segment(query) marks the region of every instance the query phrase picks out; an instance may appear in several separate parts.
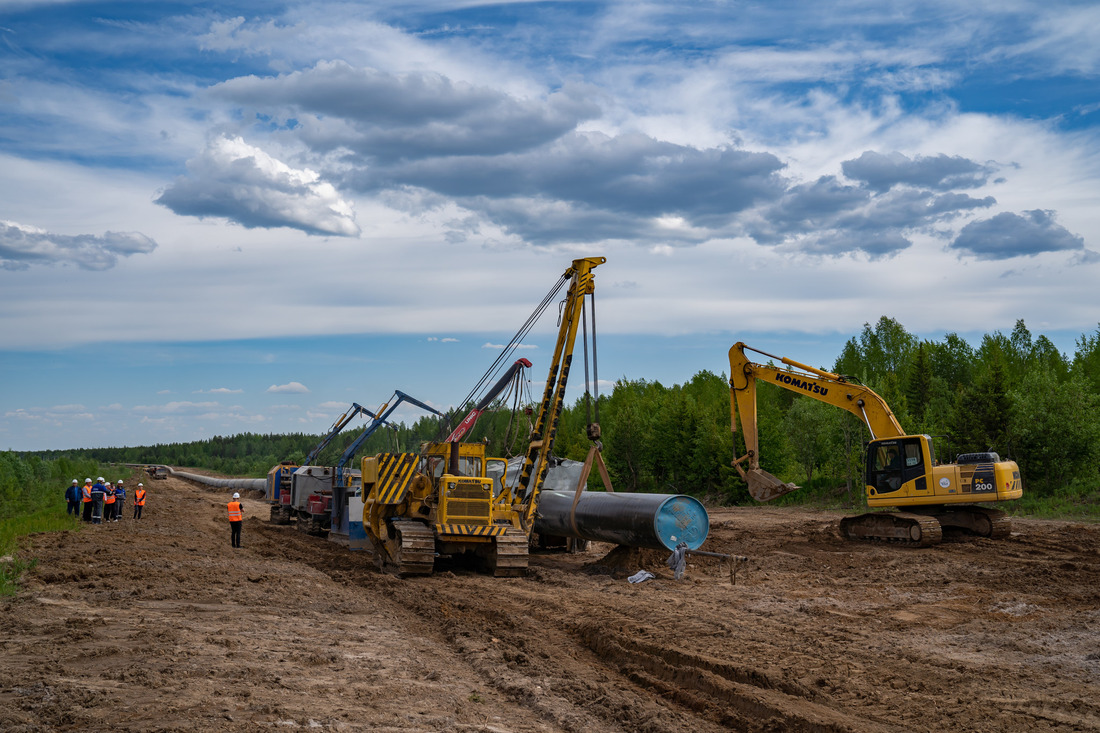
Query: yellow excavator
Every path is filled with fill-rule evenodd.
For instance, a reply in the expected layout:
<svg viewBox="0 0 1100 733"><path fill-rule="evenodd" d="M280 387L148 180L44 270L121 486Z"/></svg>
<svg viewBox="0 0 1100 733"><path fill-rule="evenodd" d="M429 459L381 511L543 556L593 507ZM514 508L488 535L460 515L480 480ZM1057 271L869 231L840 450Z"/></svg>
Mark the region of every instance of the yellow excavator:
<svg viewBox="0 0 1100 733"><path fill-rule="evenodd" d="M1023 495L1019 469L1015 461L1001 460L996 452L960 454L954 463L938 463L930 435L907 435L884 400L876 393L852 379L754 349L739 341L729 350L731 427L736 434L739 415L747 453L732 462L756 500L765 502L800 488L792 483L785 483L759 467L756 383L761 380L843 409L859 417L872 435L866 450L865 486L868 506L876 509L889 508L899 511L877 511L842 519L839 528L844 538L882 540L917 546L932 546L942 540L942 527L955 527L984 537L1003 538L1011 532L1010 518L1002 511L974 504L1018 499ZM748 349L783 364L785 368L754 363L744 354Z"/></svg>
<svg viewBox="0 0 1100 733"><path fill-rule="evenodd" d="M431 574L436 557L470 554L479 558L495 576L520 576L527 572L529 542L558 427L578 331L582 325L587 338L586 299L594 294L594 269L606 261L603 257L575 259L511 343L515 346L566 283L570 285L559 312L559 332L545 387L519 479L514 484L506 480L502 466L503 460L487 457L484 443L459 443L457 438L425 445L420 453L384 454L362 459L363 527L374 548L376 564L382 569L400 576ZM599 441L598 424L589 425L589 439ZM594 306L591 310L593 341L595 336ZM586 379L588 349L584 348Z"/></svg>

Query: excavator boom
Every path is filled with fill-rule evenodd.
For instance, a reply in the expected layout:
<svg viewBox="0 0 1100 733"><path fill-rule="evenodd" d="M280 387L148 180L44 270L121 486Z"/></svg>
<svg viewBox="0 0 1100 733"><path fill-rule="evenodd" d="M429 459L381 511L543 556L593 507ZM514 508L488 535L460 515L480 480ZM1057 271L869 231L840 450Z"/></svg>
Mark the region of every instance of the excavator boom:
<svg viewBox="0 0 1100 733"><path fill-rule="evenodd" d="M753 349L740 341L729 349L731 430L736 433L739 414L747 454L734 462L734 466L748 484L750 493L757 501L767 501L800 488L792 483L786 483L760 468L757 423L757 403L756 380L762 380L833 405L856 415L866 424L873 437L893 437L905 434L885 401L870 389L841 376L788 359ZM752 362L745 354L746 350L754 351L784 364L786 369Z"/></svg>

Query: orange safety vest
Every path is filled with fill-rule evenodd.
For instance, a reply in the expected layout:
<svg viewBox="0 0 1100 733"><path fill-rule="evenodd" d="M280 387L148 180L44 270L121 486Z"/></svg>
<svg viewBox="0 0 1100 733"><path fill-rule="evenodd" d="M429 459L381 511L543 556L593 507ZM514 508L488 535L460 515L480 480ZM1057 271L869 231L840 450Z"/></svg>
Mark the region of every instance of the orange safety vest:
<svg viewBox="0 0 1100 733"><path fill-rule="evenodd" d="M143 506L145 502L145 498L146 492L144 489L139 489L135 491L135 505L139 506Z"/></svg>
<svg viewBox="0 0 1100 733"><path fill-rule="evenodd" d="M243 521L243 505L238 501L231 501L228 505L228 510L229 520L232 522L239 521Z"/></svg>
<svg viewBox="0 0 1100 733"><path fill-rule="evenodd" d="M91 502L91 490L92 488L90 484L85 484L82 488L82 501L86 503L87 502Z"/></svg>
<svg viewBox="0 0 1100 733"><path fill-rule="evenodd" d="M109 491L105 491L104 502L106 504L111 504L115 503L115 496L113 492L113 488Z"/></svg>

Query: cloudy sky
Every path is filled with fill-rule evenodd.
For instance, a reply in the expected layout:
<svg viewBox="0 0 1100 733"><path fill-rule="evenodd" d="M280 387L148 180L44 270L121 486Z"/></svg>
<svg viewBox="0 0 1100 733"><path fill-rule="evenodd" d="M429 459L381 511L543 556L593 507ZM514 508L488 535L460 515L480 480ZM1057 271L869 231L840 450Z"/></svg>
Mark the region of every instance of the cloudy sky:
<svg viewBox="0 0 1100 733"><path fill-rule="evenodd" d="M600 377L682 382L700 370L727 371L726 350L735 339L828 367L846 340L885 314L924 338L1011 331L1018 318L1072 355L1075 339L1098 328L1100 259L1100 5L1056 1L628 2L193 2L4 0L0 13L0 449L25 450L171 442L244 432L322 432L353 402L376 408L397 388L441 408L460 402L574 257L607 256L597 275ZM524 342L535 389L545 377L554 324L551 315Z"/></svg>

